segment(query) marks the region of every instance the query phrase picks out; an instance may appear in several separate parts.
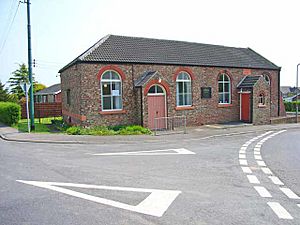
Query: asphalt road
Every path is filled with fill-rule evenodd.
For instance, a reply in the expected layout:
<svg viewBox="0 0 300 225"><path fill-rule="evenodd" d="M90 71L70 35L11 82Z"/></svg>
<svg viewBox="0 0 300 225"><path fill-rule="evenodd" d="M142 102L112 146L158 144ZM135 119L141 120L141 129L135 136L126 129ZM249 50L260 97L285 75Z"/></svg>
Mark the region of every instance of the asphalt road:
<svg viewBox="0 0 300 225"><path fill-rule="evenodd" d="M262 132L233 136L217 137L204 140L186 140L183 134L182 140L147 143L138 142L134 144L77 145L22 143L0 141L0 224L6 225L17 224L35 225L52 224L156 224L199 224L218 225L223 224L252 225L300 224L300 200L294 197L300 194L300 168L299 164L300 154L300 131L295 129L282 132ZM270 170L272 174L266 174L262 168ZM121 153L124 155L105 154L103 153ZM145 152L155 150L169 150L165 151Z"/></svg>

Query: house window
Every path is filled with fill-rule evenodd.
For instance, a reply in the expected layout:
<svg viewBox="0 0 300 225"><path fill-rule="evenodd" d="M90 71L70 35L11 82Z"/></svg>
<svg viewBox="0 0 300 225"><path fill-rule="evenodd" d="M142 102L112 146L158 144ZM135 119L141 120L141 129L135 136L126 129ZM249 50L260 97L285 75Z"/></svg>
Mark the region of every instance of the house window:
<svg viewBox="0 0 300 225"><path fill-rule="evenodd" d="M268 74L263 74L263 76L267 83L270 85L270 78Z"/></svg>
<svg viewBox="0 0 300 225"><path fill-rule="evenodd" d="M70 105L71 105L71 100L70 89L67 89L66 94L67 100L67 104Z"/></svg>
<svg viewBox="0 0 300 225"><path fill-rule="evenodd" d="M192 101L191 84L191 77L186 72L182 72L178 74L176 81L176 92L177 106L190 106L192 105Z"/></svg>
<svg viewBox="0 0 300 225"><path fill-rule="evenodd" d="M164 93L164 92L161 86L157 85L153 85L150 89L149 88L148 95L151 95L160 94L160 95Z"/></svg>
<svg viewBox="0 0 300 225"><path fill-rule="evenodd" d="M264 106L265 104L265 96L262 92L259 96L259 106Z"/></svg>
<svg viewBox="0 0 300 225"><path fill-rule="evenodd" d="M107 71L102 74L101 81L100 80L101 86L102 110L104 111L107 110L118 110L122 109L122 82L120 76L117 72L113 71Z"/></svg>
<svg viewBox="0 0 300 225"><path fill-rule="evenodd" d="M218 90L219 100L219 104L230 104L231 102L231 90L230 77L224 73L220 75L219 74L218 83Z"/></svg>
<svg viewBox="0 0 300 225"><path fill-rule="evenodd" d="M53 103L54 101L54 95L48 95L48 101L49 103Z"/></svg>

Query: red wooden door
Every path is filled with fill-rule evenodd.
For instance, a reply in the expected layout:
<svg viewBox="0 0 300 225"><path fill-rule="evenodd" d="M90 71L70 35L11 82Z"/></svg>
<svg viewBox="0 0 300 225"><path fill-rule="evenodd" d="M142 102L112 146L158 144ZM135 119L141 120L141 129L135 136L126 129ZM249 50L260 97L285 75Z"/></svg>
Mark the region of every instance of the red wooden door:
<svg viewBox="0 0 300 225"><path fill-rule="evenodd" d="M241 120L246 122L250 122L250 93L241 93Z"/></svg>
<svg viewBox="0 0 300 225"><path fill-rule="evenodd" d="M166 118L162 118L165 117L166 117L166 112L165 95L163 94L161 95L148 95L147 100L148 98L148 125L149 129L153 129L157 128L158 129L162 129L166 128ZM160 119L156 119L156 123L154 118L158 118Z"/></svg>

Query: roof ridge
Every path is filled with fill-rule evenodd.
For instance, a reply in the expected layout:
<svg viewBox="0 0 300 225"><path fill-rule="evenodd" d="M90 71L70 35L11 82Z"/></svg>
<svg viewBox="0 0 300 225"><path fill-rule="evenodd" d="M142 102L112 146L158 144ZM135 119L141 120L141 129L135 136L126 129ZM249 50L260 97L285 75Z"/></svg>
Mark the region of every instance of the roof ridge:
<svg viewBox="0 0 300 225"><path fill-rule="evenodd" d="M102 38L87 50L78 57L76 57L80 60L84 60L84 58L91 54L91 53L101 45L111 36L113 36L109 34L107 35Z"/></svg>

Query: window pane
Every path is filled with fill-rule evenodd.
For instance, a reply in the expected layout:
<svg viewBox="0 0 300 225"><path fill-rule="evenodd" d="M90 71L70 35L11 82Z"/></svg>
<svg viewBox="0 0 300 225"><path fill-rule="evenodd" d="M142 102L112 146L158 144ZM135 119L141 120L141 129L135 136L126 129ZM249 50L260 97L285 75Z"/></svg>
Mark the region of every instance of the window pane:
<svg viewBox="0 0 300 225"><path fill-rule="evenodd" d="M184 104L184 101L183 103L184 99L182 94L179 94L178 97L178 105L180 106Z"/></svg>
<svg viewBox="0 0 300 225"><path fill-rule="evenodd" d="M111 106L111 97L103 97L103 99L102 106L103 110L108 110L112 109Z"/></svg>
<svg viewBox="0 0 300 225"><path fill-rule="evenodd" d="M148 93L155 93L155 86L153 86L149 89Z"/></svg>
<svg viewBox="0 0 300 225"><path fill-rule="evenodd" d="M225 103L230 103L230 95L231 94L227 93L225 95Z"/></svg>
<svg viewBox="0 0 300 225"><path fill-rule="evenodd" d="M112 71L112 75L111 79L114 80L120 80L120 78L118 74L117 73Z"/></svg>
<svg viewBox="0 0 300 225"><path fill-rule="evenodd" d="M229 83L225 83L224 85L225 89L225 92L229 92L229 85L230 87Z"/></svg>
<svg viewBox="0 0 300 225"><path fill-rule="evenodd" d="M163 89L159 86L157 86L157 93L163 93Z"/></svg>
<svg viewBox="0 0 300 225"><path fill-rule="evenodd" d="M223 82L223 75L220 75L218 79L219 82Z"/></svg>
<svg viewBox="0 0 300 225"><path fill-rule="evenodd" d="M177 82L177 87L178 93L183 93L183 82Z"/></svg>
<svg viewBox="0 0 300 225"><path fill-rule="evenodd" d="M102 94L105 95L111 95L111 90L110 83L106 82L102 82Z"/></svg>
<svg viewBox="0 0 300 225"><path fill-rule="evenodd" d="M191 94L186 94L184 100L185 98L185 105L192 105L192 100L191 96L192 98Z"/></svg>
<svg viewBox="0 0 300 225"><path fill-rule="evenodd" d="M122 108L121 101L121 97L119 96L113 96L113 109L121 109Z"/></svg>
<svg viewBox="0 0 300 225"><path fill-rule="evenodd" d="M219 94L219 103L224 103L223 100L223 94L221 94L223 93Z"/></svg>
<svg viewBox="0 0 300 225"><path fill-rule="evenodd" d="M219 89L218 87L218 91L219 93L223 92L223 83L218 83Z"/></svg>
<svg viewBox="0 0 300 225"><path fill-rule="evenodd" d="M112 90L118 90L121 94L121 83L119 82L112 82Z"/></svg>
<svg viewBox="0 0 300 225"><path fill-rule="evenodd" d="M109 80L110 78L110 71L108 71L103 74L101 79L104 79Z"/></svg>
<svg viewBox="0 0 300 225"><path fill-rule="evenodd" d="M191 82L184 82L185 92L186 93L191 93Z"/></svg>
<svg viewBox="0 0 300 225"><path fill-rule="evenodd" d="M227 75L223 74L224 80L225 81L229 81L229 77Z"/></svg>

